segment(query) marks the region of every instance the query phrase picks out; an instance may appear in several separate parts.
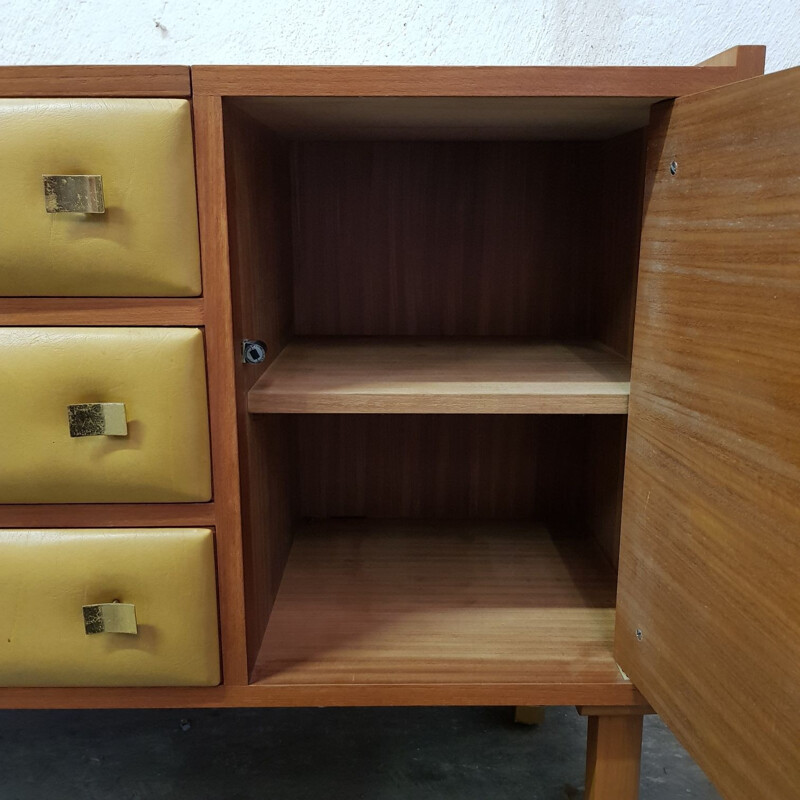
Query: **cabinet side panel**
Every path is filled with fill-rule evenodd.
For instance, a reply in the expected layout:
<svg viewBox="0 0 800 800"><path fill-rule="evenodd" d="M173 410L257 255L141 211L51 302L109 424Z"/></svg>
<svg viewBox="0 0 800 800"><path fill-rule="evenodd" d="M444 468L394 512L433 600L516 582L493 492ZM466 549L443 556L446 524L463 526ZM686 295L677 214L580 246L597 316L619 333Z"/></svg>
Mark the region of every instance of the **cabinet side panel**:
<svg viewBox="0 0 800 800"><path fill-rule="evenodd" d="M601 257L599 266L590 273L593 286L591 311L592 319L592 337L626 358L631 356L640 242L646 135L645 130L639 130L602 142L600 176L597 188L597 207L598 211L597 246Z"/></svg>
<svg viewBox="0 0 800 800"><path fill-rule="evenodd" d="M247 414L246 393L287 342L292 324L291 223L288 147L235 105L223 100L233 316L234 347L239 348L244 338L264 341L268 355L262 364L246 364L236 358L236 403L240 435L240 462L242 486L243 543L247 621L248 662L252 666L265 630L291 544L292 504L290 494L291 451L289 426L283 417L265 418Z"/></svg>
<svg viewBox="0 0 800 800"><path fill-rule="evenodd" d="M626 416L598 416L590 419L587 434L589 444L585 454L585 467L587 474L587 490L585 498L586 527L593 535L610 563L616 568L619 561L619 551L627 420Z"/></svg>
<svg viewBox="0 0 800 800"><path fill-rule="evenodd" d="M615 650L619 663L729 800L796 797L800 781L800 752L797 747L800 712L800 437L800 182L800 69L757 78L659 106L651 132L632 372Z"/></svg>
<svg viewBox="0 0 800 800"><path fill-rule="evenodd" d="M595 191L597 215L595 232L600 264L586 276L592 287L591 304L592 338L626 358L631 357L641 230L641 220L646 144L646 131L639 130L603 141ZM587 452L588 490L586 502L587 526L612 564L618 565L627 418L607 417L593 421L589 433L591 445Z"/></svg>

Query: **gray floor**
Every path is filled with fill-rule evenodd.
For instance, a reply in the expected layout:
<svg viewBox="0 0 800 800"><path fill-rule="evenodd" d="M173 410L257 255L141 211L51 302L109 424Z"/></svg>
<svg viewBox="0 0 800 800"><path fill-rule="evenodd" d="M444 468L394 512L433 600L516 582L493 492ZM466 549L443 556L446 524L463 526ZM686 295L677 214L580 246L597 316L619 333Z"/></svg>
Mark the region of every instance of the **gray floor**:
<svg viewBox="0 0 800 800"><path fill-rule="evenodd" d="M545 723L537 727L514 725L512 708L352 709L153 711L0 711L0 800L183 800L251 800L308 800L315 798L382 800L578 800L582 799L586 721L571 708L548 709ZM706 778L656 717L649 717L645 728L641 800L719 800Z"/></svg>

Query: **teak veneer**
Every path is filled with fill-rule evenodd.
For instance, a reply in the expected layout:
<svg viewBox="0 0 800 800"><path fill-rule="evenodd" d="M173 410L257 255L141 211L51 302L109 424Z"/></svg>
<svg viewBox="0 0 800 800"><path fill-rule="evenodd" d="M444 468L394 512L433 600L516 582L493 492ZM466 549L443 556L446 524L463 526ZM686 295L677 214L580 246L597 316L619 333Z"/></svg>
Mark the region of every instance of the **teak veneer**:
<svg viewBox="0 0 800 800"><path fill-rule="evenodd" d="M588 686L599 684L618 688L627 700L627 683L611 655L610 642L614 629L615 573L584 537L554 537L540 526L515 523L443 523L373 520L312 522L296 531L293 546L253 674L254 684L309 684L458 684L463 686L524 683L533 674L541 684Z"/></svg>
<svg viewBox="0 0 800 800"><path fill-rule="evenodd" d="M248 410L252 413L600 413L626 413L629 390L629 366L624 358L611 351L585 346L522 341L468 340L449 338L443 340L362 338L356 339L329 338L296 340L289 343L248 393Z"/></svg>
<svg viewBox="0 0 800 800"><path fill-rule="evenodd" d="M0 298L0 315L5 325L36 326L62 325L131 326L203 326L205 322L204 303L202 299L95 298Z"/></svg>
<svg viewBox="0 0 800 800"><path fill-rule="evenodd" d="M190 69L185 66L141 66L137 65L115 66L43 66L1 67L0 72L0 97L191 97Z"/></svg>

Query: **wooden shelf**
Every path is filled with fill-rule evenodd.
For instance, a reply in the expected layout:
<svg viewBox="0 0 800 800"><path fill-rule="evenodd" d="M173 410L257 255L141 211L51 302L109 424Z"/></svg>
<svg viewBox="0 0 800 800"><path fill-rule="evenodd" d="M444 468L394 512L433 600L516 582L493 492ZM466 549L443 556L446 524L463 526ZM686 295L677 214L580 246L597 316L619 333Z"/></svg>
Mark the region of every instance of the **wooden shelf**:
<svg viewBox="0 0 800 800"><path fill-rule="evenodd" d="M630 367L623 357L601 347L572 345L515 339L337 338L297 339L289 343L248 393L248 410L252 413L570 413L627 414L630 385Z"/></svg>
<svg viewBox="0 0 800 800"><path fill-rule="evenodd" d="M520 685L544 687L543 696L566 699L593 686L606 685L610 702L616 689L624 692L630 685L617 668L612 652L616 576L590 538L553 538L543 527L527 523L501 523L338 520L307 524L298 530L252 677L258 686L323 685L330 687L452 685L463 702L490 684L497 686L496 699Z"/></svg>

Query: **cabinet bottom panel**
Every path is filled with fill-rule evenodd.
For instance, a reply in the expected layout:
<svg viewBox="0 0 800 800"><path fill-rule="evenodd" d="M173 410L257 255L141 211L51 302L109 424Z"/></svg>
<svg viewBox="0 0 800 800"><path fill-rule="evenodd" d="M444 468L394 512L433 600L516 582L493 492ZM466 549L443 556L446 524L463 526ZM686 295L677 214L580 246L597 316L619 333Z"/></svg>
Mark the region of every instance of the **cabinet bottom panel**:
<svg viewBox="0 0 800 800"><path fill-rule="evenodd" d="M252 674L252 683L262 686L405 686L412 691L426 685L439 686L443 697L456 687L470 686L483 697L492 686L498 699L511 694L510 689L533 683L546 686L626 685L613 657L616 575L590 536L553 535L544 526L527 522L505 522L336 519L305 523L296 530L288 561Z"/></svg>
<svg viewBox="0 0 800 800"><path fill-rule="evenodd" d="M645 704L645 700L629 681L607 684L542 684L536 683L499 685L405 685L389 684L339 686L325 685L285 686L273 685L167 688L0 688L0 709L68 709L248 707L348 707L525 705L548 706L580 705L603 706L632 706Z"/></svg>

